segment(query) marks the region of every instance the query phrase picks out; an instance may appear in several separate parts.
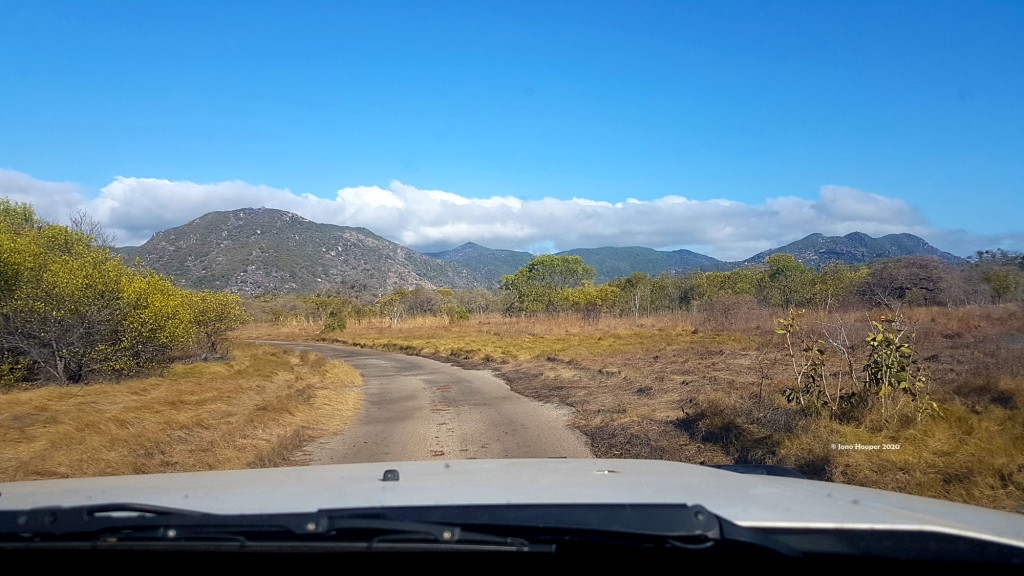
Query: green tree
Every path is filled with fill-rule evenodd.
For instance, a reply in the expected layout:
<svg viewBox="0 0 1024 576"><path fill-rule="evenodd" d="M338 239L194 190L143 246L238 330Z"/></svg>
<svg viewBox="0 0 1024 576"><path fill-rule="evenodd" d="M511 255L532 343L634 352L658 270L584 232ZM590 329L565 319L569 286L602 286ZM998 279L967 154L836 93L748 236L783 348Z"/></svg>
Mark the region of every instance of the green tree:
<svg viewBox="0 0 1024 576"><path fill-rule="evenodd" d="M865 266L857 267L848 266L838 261L832 261L821 268L813 279L813 299L820 309L827 311L838 305L846 302L853 297L861 283L867 278L868 270Z"/></svg>
<svg viewBox="0 0 1024 576"><path fill-rule="evenodd" d="M505 310L506 314L532 314L542 312L557 312L560 303L559 294L564 289L580 288L586 282L593 283L596 273L594 268L586 265L579 255L538 255L512 275L501 276L500 287L510 295Z"/></svg>
<svg viewBox="0 0 1024 576"><path fill-rule="evenodd" d="M388 319L393 327L397 326L398 322L406 313L406 302L411 295L411 291L404 287L397 289L390 294L381 298L376 305L380 316Z"/></svg>
<svg viewBox="0 0 1024 576"><path fill-rule="evenodd" d="M709 299L711 288L706 273L699 271L693 271L678 279L679 286L678 290L679 306L689 312L693 312L699 303Z"/></svg>
<svg viewBox="0 0 1024 576"><path fill-rule="evenodd" d="M672 276L663 271L658 277L652 279L651 292L652 308L656 311L677 311L678 301L678 284Z"/></svg>
<svg viewBox="0 0 1024 576"><path fill-rule="evenodd" d="M406 312L411 316L426 315L436 315L440 313L440 307L443 297L435 290L420 286L411 289L405 299Z"/></svg>
<svg viewBox="0 0 1024 576"><path fill-rule="evenodd" d="M481 288L470 290L458 290L454 295L456 301L460 305L469 313L480 315L491 312L500 312L504 309L501 304L502 300L502 292L499 290L489 290Z"/></svg>
<svg viewBox="0 0 1024 576"><path fill-rule="evenodd" d="M638 319L642 315L649 315L651 307L653 286L652 279L644 272L633 272L629 277L612 279L608 284L617 290L620 309Z"/></svg>
<svg viewBox="0 0 1024 576"><path fill-rule="evenodd" d="M318 315L315 319L322 323L324 332L341 331L345 329L350 318L361 319L362 309L358 302L352 298L332 295L318 295L307 299L308 303L314 307Z"/></svg>
<svg viewBox="0 0 1024 576"><path fill-rule="evenodd" d="M1016 293L1016 280L1013 274L1006 270L1001 268L994 268L984 272L982 278L985 283L990 289L997 303L1001 303L1004 298L1009 297Z"/></svg>
<svg viewBox="0 0 1024 576"><path fill-rule="evenodd" d="M768 267L759 275L757 283L757 297L763 302L769 305L784 308L790 308L805 304L809 299L813 286L813 271L805 267L791 255L779 253L768 256L765 261Z"/></svg>
<svg viewBox="0 0 1024 576"><path fill-rule="evenodd" d="M559 298L562 308L566 310L580 313L583 321L589 323L598 321L604 311L612 308L619 295L619 289L609 284L605 284L595 287L589 282L585 282L583 286L576 288L567 288L560 291Z"/></svg>
<svg viewBox="0 0 1024 576"><path fill-rule="evenodd" d="M440 298L440 303L437 311L438 315L444 318L450 323L458 322L469 319L469 313L456 298L454 291L447 287L443 287L435 291Z"/></svg>

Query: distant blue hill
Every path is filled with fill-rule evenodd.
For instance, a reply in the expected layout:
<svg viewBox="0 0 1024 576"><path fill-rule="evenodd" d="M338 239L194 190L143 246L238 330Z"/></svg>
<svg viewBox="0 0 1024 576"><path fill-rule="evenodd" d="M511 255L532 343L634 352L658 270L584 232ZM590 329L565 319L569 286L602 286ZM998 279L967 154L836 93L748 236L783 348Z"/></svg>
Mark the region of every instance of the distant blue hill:
<svg viewBox="0 0 1024 576"><path fill-rule="evenodd" d="M879 259L922 255L933 256L950 263L963 262L962 258L935 248L919 237L909 233L893 234L875 238L859 232L854 232L843 236L826 236L816 233L786 245L759 253L741 263L746 264L763 262L770 254L783 253L793 255L795 259L808 266L817 268L834 260L849 264L863 264Z"/></svg>
<svg viewBox="0 0 1024 576"><path fill-rule="evenodd" d="M770 254L787 253L808 266L817 268L832 261L838 261L847 264L861 264L880 259L908 256L930 255L951 263L962 262L962 258L935 248L919 237L911 234L893 234L874 238L858 231L842 236L827 236L816 233L784 246L764 251L742 261L728 262L687 250L661 251L644 247L610 247L573 249L557 253L581 256L585 263L596 268L595 282L599 284L614 278L628 276L634 272L642 272L654 277L664 273L681 274L695 270L710 271L726 271L750 264L762 263ZM496 284L502 275L512 274L533 257L530 252L493 249L469 242L450 250L426 254L465 269Z"/></svg>

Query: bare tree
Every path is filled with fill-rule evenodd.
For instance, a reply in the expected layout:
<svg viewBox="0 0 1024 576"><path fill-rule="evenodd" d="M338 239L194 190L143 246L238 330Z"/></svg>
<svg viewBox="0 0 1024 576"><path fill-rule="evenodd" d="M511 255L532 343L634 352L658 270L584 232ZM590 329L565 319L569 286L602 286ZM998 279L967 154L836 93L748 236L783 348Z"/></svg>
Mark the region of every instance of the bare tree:
<svg viewBox="0 0 1024 576"><path fill-rule="evenodd" d="M118 234L110 232L86 210L80 208L68 213L69 229L80 232L93 238L93 242L95 245L107 248L113 248Z"/></svg>
<svg viewBox="0 0 1024 576"><path fill-rule="evenodd" d="M865 282L860 285L860 296L869 305L882 306L894 312L902 305L945 305L956 302L955 270L948 264L932 256L910 256L897 258L883 262L869 272Z"/></svg>

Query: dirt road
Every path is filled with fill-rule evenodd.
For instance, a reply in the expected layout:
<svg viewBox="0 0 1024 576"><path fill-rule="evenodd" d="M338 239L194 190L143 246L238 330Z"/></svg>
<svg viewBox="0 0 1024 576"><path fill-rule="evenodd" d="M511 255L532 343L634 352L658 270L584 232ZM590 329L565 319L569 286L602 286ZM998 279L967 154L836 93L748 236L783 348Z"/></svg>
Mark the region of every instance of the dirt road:
<svg viewBox="0 0 1024 576"><path fill-rule="evenodd" d="M592 457L585 438L567 425L568 414L554 407L528 399L512 392L504 382L487 372L466 370L429 359L328 344L281 342L266 342L316 352L326 357L346 361L362 374L365 401L361 414L350 428L336 436L325 438L308 447L304 455L315 464L326 464L420 460L559 457L578 458Z"/></svg>

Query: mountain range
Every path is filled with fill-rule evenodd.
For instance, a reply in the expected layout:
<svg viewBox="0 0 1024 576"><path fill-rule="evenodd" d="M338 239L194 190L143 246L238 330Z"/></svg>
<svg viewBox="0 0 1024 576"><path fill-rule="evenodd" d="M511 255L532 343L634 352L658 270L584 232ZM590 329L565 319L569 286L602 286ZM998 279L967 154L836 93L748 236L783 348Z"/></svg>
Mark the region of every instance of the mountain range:
<svg viewBox="0 0 1024 576"><path fill-rule="evenodd" d="M617 277L624 277L633 272L643 272L653 277L662 273L679 274L694 270L711 271L729 271L743 266L762 263L770 254L787 253L807 266L818 268L834 260L849 264L863 264L878 259L917 255L930 255L951 263L960 262L961 258L933 247L921 238L911 234L892 234L875 238L859 232L854 232L843 236L827 236L816 233L783 246L764 251L742 261L723 261L688 250L660 251L643 247L608 247L570 250L557 253L582 256L584 262L596 268L595 283L600 284ZM428 254L434 257L474 271L496 283L502 274L512 274L533 257L529 252L489 249L474 243L466 243L454 249Z"/></svg>
<svg viewBox="0 0 1024 576"><path fill-rule="evenodd" d="M595 283L600 284L617 277L629 276L633 272L642 272L655 277L662 273L676 274L698 269L706 271L728 270L736 267L714 258L683 249L672 251L660 251L644 247L633 246L629 247L611 247L576 249L556 253L560 255L578 255L589 265L596 269ZM467 243L451 250L428 254L439 259L479 273L493 282L497 282L501 275L512 274L534 256L528 252L490 249L473 243Z"/></svg>
<svg viewBox="0 0 1024 576"><path fill-rule="evenodd" d="M894 258L903 256L922 255L933 256L950 263L962 262L962 258L935 248L919 237L909 233L891 234L876 238L860 232L853 232L843 236L826 236L819 233L810 234L802 239L783 246L759 253L743 261L743 264L763 262L770 254L785 253L793 255L797 261L816 268L835 260L848 264L863 264L878 259Z"/></svg>
<svg viewBox="0 0 1024 576"><path fill-rule="evenodd" d="M493 249L469 242L447 251L424 254L390 241L364 228L315 223L290 212L266 208L246 208L232 211L211 212L181 226L158 232L140 247L118 247L115 251L127 258L139 258L148 267L174 278L181 286L197 289L225 290L247 296L271 291L290 293L312 293L323 289L357 292L388 292L400 286L448 287L458 289L496 286L501 276L514 273L534 256L529 252ZM876 238L856 232L842 236L810 235L802 239L737 262L726 262L687 250L662 251L637 246L576 249L558 253L577 255L596 270L596 284L639 271L654 276L662 273L679 274L694 270L725 271L761 262L772 253L789 253L806 265L816 267L835 260L850 264L866 263L876 259L915 255L931 255L952 263L963 259L935 248L912 234L893 234Z"/></svg>

